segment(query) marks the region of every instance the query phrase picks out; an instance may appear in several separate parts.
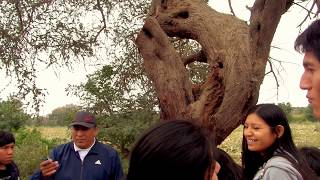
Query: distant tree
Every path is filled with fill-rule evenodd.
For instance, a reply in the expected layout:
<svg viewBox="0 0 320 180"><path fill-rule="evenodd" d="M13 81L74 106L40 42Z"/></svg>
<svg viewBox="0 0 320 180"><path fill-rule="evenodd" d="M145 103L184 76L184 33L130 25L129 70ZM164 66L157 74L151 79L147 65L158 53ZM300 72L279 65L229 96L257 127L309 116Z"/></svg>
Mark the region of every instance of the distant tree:
<svg viewBox="0 0 320 180"><path fill-rule="evenodd" d="M314 118L314 116L311 105L309 104L305 110L305 118L309 121L316 121L317 120L315 116Z"/></svg>
<svg viewBox="0 0 320 180"><path fill-rule="evenodd" d="M110 116L104 116L100 117L100 129L99 138L105 142L109 142L118 148L123 156L125 157L129 154L129 150L132 145L135 141L138 136L146 129L152 124L159 121L159 114L154 111L144 110L143 108L138 110L133 110L130 112L121 112L114 114Z"/></svg>
<svg viewBox="0 0 320 180"><path fill-rule="evenodd" d="M138 135L151 124L159 120L159 114L156 107L156 97L153 93L153 91L143 93L134 91L130 89L126 89L125 87L116 85L119 81L119 76L118 71L114 70L112 65L106 65L101 69L87 76L87 81L78 85L74 85L69 87L68 91L81 99L83 107L97 115L99 123L100 131L99 135L100 139L111 143L119 148L123 155L127 155L130 146Z"/></svg>
<svg viewBox="0 0 320 180"><path fill-rule="evenodd" d="M48 123L48 118L44 116L36 115L38 116L33 116L27 120L26 125L34 126L47 125Z"/></svg>
<svg viewBox="0 0 320 180"><path fill-rule="evenodd" d="M292 114L293 108L290 102L285 102L287 103L278 103L278 105L285 113L289 121L292 120Z"/></svg>
<svg viewBox="0 0 320 180"><path fill-rule="evenodd" d="M64 126L69 125L74 117L75 113L81 109L83 107L77 105L69 104L70 105L65 105L65 106L54 109L48 116L48 121L47 119L48 125L53 125Z"/></svg>
<svg viewBox="0 0 320 180"><path fill-rule="evenodd" d="M26 113L24 112L22 102L18 99L14 97L9 97L8 100L0 102L0 129L11 130L17 130L26 124L26 121L31 117Z"/></svg>

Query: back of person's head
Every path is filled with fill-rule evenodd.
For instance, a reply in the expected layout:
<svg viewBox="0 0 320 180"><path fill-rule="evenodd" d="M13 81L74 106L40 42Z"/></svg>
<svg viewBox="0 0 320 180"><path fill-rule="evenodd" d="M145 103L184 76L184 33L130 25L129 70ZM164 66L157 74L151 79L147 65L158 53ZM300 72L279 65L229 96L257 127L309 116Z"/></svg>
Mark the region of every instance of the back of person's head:
<svg viewBox="0 0 320 180"><path fill-rule="evenodd" d="M218 147L218 152L216 157L216 161L220 164L221 168L218 174L218 179L221 180L239 180L243 179L243 174L241 166L236 163L230 156L228 153L223 150L219 148Z"/></svg>
<svg viewBox="0 0 320 180"><path fill-rule="evenodd" d="M320 61L320 20L316 20L303 32L298 36L295 42L295 48L297 51L305 53L306 52L312 52L319 61Z"/></svg>
<svg viewBox="0 0 320 180"><path fill-rule="evenodd" d="M11 143L15 143L15 139L12 133L6 131L0 130L0 147L2 147L6 145Z"/></svg>
<svg viewBox="0 0 320 180"><path fill-rule="evenodd" d="M186 180L203 180L208 179L215 164L214 158L216 151L214 143L214 140L205 129L197 125L190 121L182 120L174 120L172 121L163 122L156 125L144 133L137 142L131 152L128 174L127 176L127 180L179 180L177 179Z"/></svg>
<svg viewBox="0 0 320 180"><path fill-rule="evenodd" d="M307 162L310 168L320 177L320 149L315 147L303 147L299 149L300 153L303 155Z"/></svg>

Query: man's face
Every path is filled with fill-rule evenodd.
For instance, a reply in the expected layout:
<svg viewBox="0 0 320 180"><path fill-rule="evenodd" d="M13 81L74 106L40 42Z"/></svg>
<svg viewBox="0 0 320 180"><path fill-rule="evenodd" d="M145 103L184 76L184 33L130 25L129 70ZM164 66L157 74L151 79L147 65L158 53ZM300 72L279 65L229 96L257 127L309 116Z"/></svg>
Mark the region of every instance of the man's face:
<svg viewBox="0 0 320 180"><path fill-rule="evenodd" d="M307 96L308 100L312 107L314 115L318 118L320 118L320 60L316 58L314 54L311 52L306 52L303 60L304 72L302 75L300 82L300 88L304 90L307 90Z"/></svg>
<svg viewBox="0 0 320 180"><path fill-rule="evenodd" d="M72 134L72 138L77 147L81 148L82 149L86 149L90 147L93 143L94 142L94 138L96 137L98 133L98 129L95 127L89 128L82 126L76 125L74 126L73 126L71 130Z"/></svg>
<svg viewBox="0 0 320 180"><path fill-rule="evenodd" d="M10 143L10 144L5 145L1 147L0 148L0 165L5 165L9 164L13 161L14 149L14 145L15 145L14 143Z"/></svg>

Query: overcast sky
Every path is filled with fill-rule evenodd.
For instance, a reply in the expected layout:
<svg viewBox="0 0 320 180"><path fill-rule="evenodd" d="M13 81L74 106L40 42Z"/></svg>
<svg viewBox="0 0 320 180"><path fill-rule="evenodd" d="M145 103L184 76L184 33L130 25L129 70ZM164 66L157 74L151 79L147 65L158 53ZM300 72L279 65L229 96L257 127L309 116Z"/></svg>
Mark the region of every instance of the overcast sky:
<svg viewBox="0 0 320 180"><path fill-rule="evenodd" d="M297 8L293 9L291 7L291 11L283 15L274 38L272 45L282 49L272 49L271 53L271 57L288 63L282 63L284 69L278 68L280 72L278 79L280 87L277 91L276 82L271 74L267 75L261 87L260 94L259 103L266 102L280 103L281 102L289 102L294 106L307 106L308 103L305 97L306 93L299 88L299 80L303 71L302 62L303 55L300 54L294 51L293 46L295 39L299 33L297 26L302 20L305 14L302 10ZM86 81L86 74L92 73L99 68L88 65L78 64L71 71L65 68L57 73L50 69L41 68L37 81L41 88L46 88L48 92L45 105L41 109L40 114L43 115L50 113L54 109L69 104L79 104L79 99L71 96L67 96L65 89L68 84L78 84ZM244 20L248 20L250 13L245 7L246 5L251 6L254 0L243 1L235 0L232 1L234 10L236 15ZM215 9L222 12L230 12L228 7L227 0L211 0L209 4ZM2 79L0 85L1 98L5 98L10 92L10 88L2 89L9 83L7 79ZM310 22L306 22L302 29L304 29ZM0 73L0 77L4 77L4 75Z"/></svg>

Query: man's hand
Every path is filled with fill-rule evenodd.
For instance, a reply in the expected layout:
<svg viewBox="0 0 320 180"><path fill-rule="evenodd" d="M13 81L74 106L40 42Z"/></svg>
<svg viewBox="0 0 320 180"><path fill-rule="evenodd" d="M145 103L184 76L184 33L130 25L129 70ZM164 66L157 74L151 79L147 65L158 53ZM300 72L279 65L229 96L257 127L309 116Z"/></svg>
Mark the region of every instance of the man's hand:
<svg viewBox="0 0 320 180"><path fill-rule="evenodd" d="M43 176L50 176L54 174L57 170L59 166L58 162L56 161L51 160L53 159L49 159L40 163L40 169L41 171Z"/></svg>

